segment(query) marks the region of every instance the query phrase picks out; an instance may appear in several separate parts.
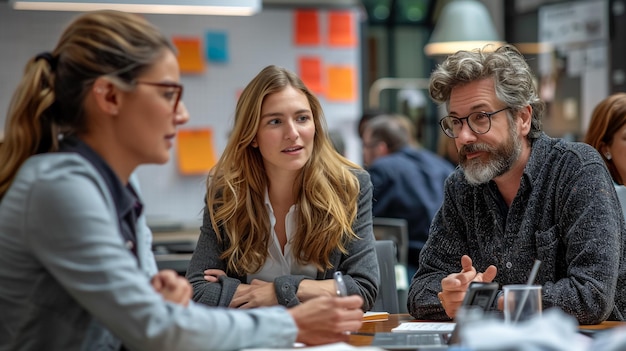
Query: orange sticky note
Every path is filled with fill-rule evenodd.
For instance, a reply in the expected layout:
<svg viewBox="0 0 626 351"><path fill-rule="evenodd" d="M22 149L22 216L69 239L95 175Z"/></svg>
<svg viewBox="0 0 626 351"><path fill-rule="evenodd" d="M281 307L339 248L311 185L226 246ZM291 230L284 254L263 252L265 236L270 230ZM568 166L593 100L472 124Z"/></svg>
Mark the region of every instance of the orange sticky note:
<svg viewBox="0 0 626 351"><path fill-rule="evenodd" d="M324 93L322 81L322 60L318 57L300 57L298 61L299 65L299 74L302 80L308 88L310 90L316 94L320 94Z"/></svg>
<svg viewBox="0 0 626 351"><path fill-rule="evenodd" d="M209 172L216 162L216 157L213 145L213 131L209 128L197 128L191 129L179 130L177 134L177 153L179 172L184 175L192 175L205 174Z"/></svg>
<svg viewBox="0 0 626 351"><path fill-rule="evenodd" d="M353 20L353 14L348 11L333 11L329 13L328 20L328 43L330 46L353 47L357 46L357 37L355 28L356 24Z"/></svg>
<svg viewBox="0 0 626 351"><path fill-rule="evenodd" d="M320 36L319 16L317 10L310 10L296 10L294 16L294 40L296 45L319 45L321 41Z"/></svg>
<svg viewBox="0 0 626 351"><path fill-rule="evenodd" d="M203 52L201 46L201 39L197 37L175 37L171 39L178 51L177 57L181 73L188 73L197 74L205 72L205 64Z"/></svg>
<svg viewBox="0 0 626 351"><path fill-rule="evenodd" d="M356 98L356 85L354 68L350 66L329 66L327 69L328 84L327 91L327 97L329 100L346 101L354 101Z"/></svg>

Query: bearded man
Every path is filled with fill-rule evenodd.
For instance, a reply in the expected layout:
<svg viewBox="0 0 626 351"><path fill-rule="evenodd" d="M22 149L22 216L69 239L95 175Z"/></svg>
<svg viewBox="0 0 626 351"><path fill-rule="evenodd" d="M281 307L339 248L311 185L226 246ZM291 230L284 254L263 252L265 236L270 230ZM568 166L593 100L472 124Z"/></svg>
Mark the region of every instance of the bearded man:
<svg viewBox="0 0 626 351"><path fill-rule="evenodd" d="M611 177L598 153L590 145L551 138L541 131L541 118L545 105L538 97L532 73L523 56L514 47L506 45L494 50L460 51L448 57L432 74L430 80L430 94L434 101L446 106L448 113L440 122L444 133L455 140L461 166L446 180L443 204L433 220L428 239L420 255L419 268L412 280L407 304L410 314L417 319L442 320L454 318L471 281L496 281L502 285L525 284L536 259L542 261L535 282L542 285L542 308L558 307L575 318L582 324L596 324L608 319L621 320L626 313L626 274L625 255L626 231L622 212ZM502 309L502 296L496 300Z"/></svg>

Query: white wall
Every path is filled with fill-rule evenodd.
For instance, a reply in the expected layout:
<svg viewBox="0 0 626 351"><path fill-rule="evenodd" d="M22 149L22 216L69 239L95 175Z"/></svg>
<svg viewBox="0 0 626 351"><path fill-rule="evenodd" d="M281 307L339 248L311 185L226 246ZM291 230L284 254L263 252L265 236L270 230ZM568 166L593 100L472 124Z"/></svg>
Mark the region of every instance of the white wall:
<svg viewBox="0 0 626 351"><path fill-rule="evenodd" d="M185 87L184 100L192 116L188 126L213 127L216 151L220 152L225 146L228 132L232 125L236 93L266 65L275 64L297 71L297 61L300 56L309 54L321 56L324 64L353 64L357 77L360 70L360 55L358 47L346 49L332 49L326 46L303 48L292 45L293 9L270 9L251 17L190 16L176 15L145 15L149 20L169 35L191 35L203 38L206 30L227 31L229 39L230 62L226 64L209 64L207 71L201 75L186 75L181 79ZM12 93L19 81L25 62L39 52L53 49L64 27L77 13L18 11L10 10L8 3L0 3L0 125L4 125L7 111ZM173 159L165 166L141 166L138 171L146 204L146 211L149 221L163 221L179 223L185 226L196 226L200 223L204 189L204 176L183 176L179 174ZM356 132L356 121L360 115L360 80L355 89L357 100L350 103L331 102L321 98L327 121L330 129L339 129L346 139L348 157L360 164L360 146ZM322 9L320 18L324 29L326 11Z"/></svg>

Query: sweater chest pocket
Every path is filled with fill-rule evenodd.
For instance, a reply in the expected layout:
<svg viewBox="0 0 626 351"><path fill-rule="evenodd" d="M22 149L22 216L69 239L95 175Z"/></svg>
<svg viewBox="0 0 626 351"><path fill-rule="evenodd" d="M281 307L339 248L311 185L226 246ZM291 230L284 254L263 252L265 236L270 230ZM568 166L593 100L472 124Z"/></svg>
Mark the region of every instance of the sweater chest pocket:
<svg viewBox="0 0 626 351"><path fill-rule="evenodd" d="M553 227L548 230L535 232L535 240L537 256L536 258L542 262L541 266L541 270L545 272L554 272L556 268L559 248L559 236L556 231L556 227Z"/></svg>

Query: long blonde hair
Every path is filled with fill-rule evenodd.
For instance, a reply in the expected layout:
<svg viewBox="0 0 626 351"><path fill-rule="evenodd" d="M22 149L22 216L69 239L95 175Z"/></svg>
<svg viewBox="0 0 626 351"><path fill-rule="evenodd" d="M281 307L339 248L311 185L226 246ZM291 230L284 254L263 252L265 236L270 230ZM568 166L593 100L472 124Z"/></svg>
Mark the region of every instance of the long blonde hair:
<svg viewBox="0 0 626 351"><path fill-rule="evenodd" d="M167 39L153 26L140 16L116 11L97 11L78 16L64 31L54 51L33 58L27 63L23 77L11 100L6 123L4 141L0 149L0 199L4 196L22 164L32 155L58 150L58 137L61 132L68 134L84 132L88 126L84 114L83 102L89 89L98 77L107 76L116 83L129 85L135 78L149 68L163 53L164 49L175 50Z"/></svg>
<svg viewBox="0 0 626 351"><path fill-rule="evenodd" d="M230 244L220 257L227 261L228 270L241 274L255 273L260 269L268 256L268 244L270 237L269 214L264 201L268 182L260 151L251 145L259 127L262 104L266 96L280 91L290 86L304 93L311 107L316 130L311 158L303 168L294 185L299 210L294 241L292 246L299 264L313 264L319 271L332 267L329 257L332 251L338 249L345 254L347 241L357 238L351 226L357 215L357 205L360 188L358 180L353 171L359 167L336 152L328 136L326 124L319 101L293 72L277 66L267 66L244 89L237 103L233 130L223 153L207 180L207 206L214 229L220 241L228 238Z"/></svg>

